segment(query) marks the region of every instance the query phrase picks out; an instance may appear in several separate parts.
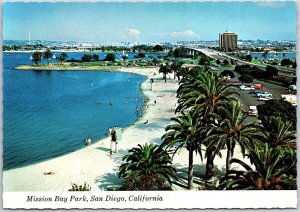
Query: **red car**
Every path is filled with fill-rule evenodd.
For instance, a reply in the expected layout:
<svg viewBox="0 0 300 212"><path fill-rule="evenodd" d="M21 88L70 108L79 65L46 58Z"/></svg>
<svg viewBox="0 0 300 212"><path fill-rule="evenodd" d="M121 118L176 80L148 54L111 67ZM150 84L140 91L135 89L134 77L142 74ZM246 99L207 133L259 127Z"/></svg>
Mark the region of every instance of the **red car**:
<svg viewBox="0 0 300 212"><path fill-rule="evenodd" d="M265 87L260 84L255 84L251 86L252 88L259 89L263 89Z"/></svg>

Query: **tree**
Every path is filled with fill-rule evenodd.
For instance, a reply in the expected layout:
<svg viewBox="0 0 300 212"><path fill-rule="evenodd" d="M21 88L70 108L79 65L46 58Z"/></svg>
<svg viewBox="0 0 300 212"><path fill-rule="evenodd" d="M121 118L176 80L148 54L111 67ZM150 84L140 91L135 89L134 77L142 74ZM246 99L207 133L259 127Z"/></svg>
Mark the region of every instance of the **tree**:
<svg viewBox="0 0 300 212"><path fill-rule="evenodd" d="M231 77L229 78L234 78L235 76L234 72L230 70L224 70L223 73L222 71L220 75L224 77L229 76Z"/></svg>
<svg viewBox="0 0 300 212"><path fill-rule="evenodd" d="M176 108L176 112L185 111L190 111L193 116L198 118L199 123L198 124L203 130L208 129L210 125L216 125L214 114L218 112L219 107L232 100L235 99L231 94L238 94L232 86L225 84L226 80L222 78L219 78L216 74L209 72L203 68L197 67L190 70L186 76L180 81L180 85L177 94L179 106ZM208 179L212 177L213 175L214 160L216 153L217 149L211 148L207 151L206 151L205 155L207 159L206 164L206 169L205 178ZM206 146L208 146L212 140L205 140L200 136L200 142Z"/></svg>
<svg viewBox="0 0 300 212"><path fill-rule="evenodd" d="M199 65L209 65L210 64L210 60L207 56L203 55L202 55L199 61Z"/></svg>
<svg viewBox="0 0 300 212"><path fill-rule="evenodd" d="M245 74L241 75L238 79L238 80L243 82L244 83L252 83L253 81L253 77L252 76L247 74Z"/></svg>
<svg viewBox="0 0 300 212"><path fill-rule="evenodd" d="M107 53L106 58L105 56L105 61L115 61L115 54L111 53Z"/></svg>
<svg viewBox="0 0 300 212"><path fill-rule="evenodd" d="M281 66L287 66L287 67L291 65L292 63L293 62L289 59L285 59L285 58L281 60Z"/></svg>
<svg viewBox="0 0 300 212"><path fill-rule="evenodd" d="M165 81L166 82L167 77L166 76L167 74L172 73L172 71L170 66L167 62L166 64L162 64L158 72L161 73L163 73L163 78Z"/></svg>
<svg viewBox="0 0 300 212"><path fill-rule="evenodd" d="M253 124L245 124L244 122L246 118L245 112L243 110L240 101L236 100L232 100L225 105L220 107L216 116L218 121L215 126L210 126L211 129L208 132L207 139L213 141L208 145L207 149L214 148L216 153L217 153L226 146L227 151L226 164L226 173L228 173L230 169L230 162L234 154L234 150L237 143L241 147L241 151L245 156L245 150L249 144L249 143L253 142L254 138L258 133L257 131L258 127Z"/></svg>
<svg viewBox="0 0 300 212"><path fill-rule="evenodd" d="M278 72L278 69L272 66L269 66L269 64L266 68L267 79L268 78L274 78L272 77L277 76Z"/></svg>
<svg viewBox="0 0 300 212"><path fill-rule="evenodd" d="M153 58L152 61L155 67L157 66L158 62L159 62L157 58Z"/></svg>
<svg viewBox="0 0 300 212"><path fill-rule="evenodd" d="M124 61L128 59L128 56L126 55L122 55L123 62Z"/></svg>
<svg viewBox="0 0 300 212"><path fill-rule="evenodd" d="M219 59L217 59L216 62L216 64L220 65L221 63Z"/></svg>
<svg viewBox="0 0 300 212"><path fill-rule="evenodd" d="M173 70L174 76L174 80L176 76L180 69L181 69L184 62L182 61L176 61L178 60L174 61L171 65L171 70ZM179 77L178 78L179 80Z"/></svg>
<svg viewBox="0 0 300 212"><path fill-rule="evenodd" d="M94 59L92 60L99 61L99 55L95 54L93 54L92 58Z"/></svg>
<svg viewBox="0 0 300 212"><path fill-rule="evenodd" d="M194 151L200 154L202 159L201 151L198 138L199 131L197 127L197 118L192 117L190 113L186 114L182 113L176 118L170 119L176 122L176 123L166 127L166 133L162 137L163 142L161 146L167 149L172 148L170 147L175 147L175 151L174 151L173 155L175 155L177 151L184 147L186 147L189 153L188 178L188 188L191 189L193 188L193 155Z"/></svg>
<svg viewBox="0 0 300 212"><path fill-rule="evenodd" d="M54 55L53 54L49 48L47 48L43 54L43 57L47 59L47 63L49 66L49 62L50 58Z"/></svg>
<svg viewBox="0 0 300 212"><path fill-rule="evenodd" d="M32 58L32 60L37 66L39 62L40 63L42 60L43 55L42 52L37 52L37 51L33 53Z"/></svg>
<svg viewBox="0 0 300 212"><path fill-rule="evenodd" d="M62 54L61 52L61 55L56 58L56 59L62 63L65 61L68 56L64 51Z"/></svg>
<svg viewBox="0 0 300 212"><path fill-rule="evenodd" d="M92 58L92 56L88 54L84 54L81 58L82 61L85 62L90 62Z"/></svg>
<svg viewBox="0 0 300 212"><path fill-rule="evenodd" d="M134 58L145 58L146 56L144 53L140 52L136 55L134 55Z"/></svg>
<svg viewBox="0 0 300 212"><path fill-rule="evenodd" d="M259 138L260 141L269 145L269 147L283 149L281 150L288 149L296 149L296 131L293 129L292 122L288 121L283 121L283 118L279 116L267 116L261 127L261 135Z"/></svg>
<svg viewBox="0 0 300 212"><path fill-rule="evenodd" d="M247 54L246 57L246 61L247 61L251 62L252 60L252 56L249 54Z"/></svg>
<svg viewBox="0 0 300 212"><path fill-rule="evenodd" d="M280 116L283 122L287 121L291 121L292 124L294 129L296 129L297 118L296 115L296 108L289 103L290 102L285 101L282 99L273 99L267 101L263 104L257 106L258 114L258 119L260 119L264 125L264 123L266 123L267 118L271 116Z"/></svg>
<svg viewBox="0 0 300 212"><path fill-rule="evenodd" d="M225 66L229 65L229 62L226 58L223 62L223 63Z"/></svg>
<svg viewBox="0 0 300 212"><path fill-rule="evenodd" d="M155 52L159 52L164 50L162 46L157 44L157 45L154 46L153 49Z"/></svg>
<svg viewBox="0 0 300 212"><path fill-rule="evenodd" d="M227 175L226 175L220 179L220 183L217 189L236 190L277 190L281 189L286 190L293 189L297 189L296 183L294 179L290 179L287 173L296 164L291 164L288 167L285 163L289 156L290 155L284 154L282 155L280 149L272 148L265 144L263 148L256 146L248 150L249 152L247 155L252 162L255 169L248 165L242 161L237 159L232 159L230 163L235 163L241 165L245 170L230 170Z"/></svg>
<svg viewBox="0 0 300 212"><path fill-rule="evenodd" d="M170 185L172 185L172 180L177 179L176 174L176 170L172 166L172 162L171 158L167 152L157 145L149 144L142 145L138 144L140 145L129 150L127 155L123 157L124 164L121 165L119 169L120 171L118 175L126 180L137 180L132 190L142 190L138 185L142 184L143 191L144 190L160 190L162 189L157 187L152 185L154 181L156 186L157 185L163 184L167 182ZM147 179L150 181L138 181L143 179ZM127 188L123 186L123 190L127 190Z"/></svg>

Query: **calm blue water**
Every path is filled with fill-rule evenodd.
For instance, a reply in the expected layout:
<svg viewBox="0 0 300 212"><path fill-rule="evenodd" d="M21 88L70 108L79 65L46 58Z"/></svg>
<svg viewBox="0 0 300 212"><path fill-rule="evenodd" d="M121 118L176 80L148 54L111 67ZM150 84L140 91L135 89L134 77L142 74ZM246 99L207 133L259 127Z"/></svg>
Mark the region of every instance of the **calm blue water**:
<svg viewBox="0 0 300 212"><path fill-rule="evenodd" d="M33 63L27 60L31 54L27 53L4 53L3 64L4 62L3 77L3 110L4 138L3 142L4 148L4 170L26 165L48 159L74 151L85 147L84 142L87 136L91 137L92 141L99 139L106 136L109 127L115 126L124 127L134 122L137 118L135 111L137 105L142 106L142 96L136 101L139 95L141 81L145 80L145 76L122 73L88 71L20 71L12 69L17 65L29 63ZM114 105L108 104L111 99Z"/></svg>

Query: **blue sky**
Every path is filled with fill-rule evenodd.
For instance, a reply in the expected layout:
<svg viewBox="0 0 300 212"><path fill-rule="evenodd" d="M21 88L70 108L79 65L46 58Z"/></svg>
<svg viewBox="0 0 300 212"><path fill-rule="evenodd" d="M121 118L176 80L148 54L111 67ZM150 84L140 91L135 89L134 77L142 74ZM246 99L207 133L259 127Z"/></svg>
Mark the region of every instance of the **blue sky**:
<svg viewBox="0 0 300 212"><path fill-rule="evenodd" d="M128 2L119 3L105 2L91 3L15 3L7 2L3 4L3 36L5 40L13 39L22 40L27 40L29 31L31 34L31 39L58 40L66 40L108 43L125 41L145 43L150 42L175 41L210 40L218 40L218 32L230 31L238 33L240 39L287 40L296 40L296 6L294 1L289 2L195 2L191 3L185 2L178 3L174 2L153 3L132 3Z"/></svg>

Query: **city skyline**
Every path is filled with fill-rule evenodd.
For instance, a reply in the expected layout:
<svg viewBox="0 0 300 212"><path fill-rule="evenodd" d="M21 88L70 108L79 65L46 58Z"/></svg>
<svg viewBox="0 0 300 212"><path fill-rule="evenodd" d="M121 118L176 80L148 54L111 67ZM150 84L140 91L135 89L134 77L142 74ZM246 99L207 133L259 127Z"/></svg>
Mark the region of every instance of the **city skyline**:
<svg viewBox="0 0 300 212"><path fill-rule="evenodd" d="M241 40L296 40L296 9L294 0L289 2L189 2L172 3L168 2L160 3L117 3L113 2L103 3L19 3L9 3L7 2L3 4L3 40L28 40L28 32L31 36L31 40L83 41L86 42L99 42L105 44L116 42L137 42L141 43L162 42L193 41L202 41L218 40L219 33L227 31L236 32Z"/></svg>

